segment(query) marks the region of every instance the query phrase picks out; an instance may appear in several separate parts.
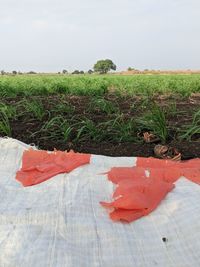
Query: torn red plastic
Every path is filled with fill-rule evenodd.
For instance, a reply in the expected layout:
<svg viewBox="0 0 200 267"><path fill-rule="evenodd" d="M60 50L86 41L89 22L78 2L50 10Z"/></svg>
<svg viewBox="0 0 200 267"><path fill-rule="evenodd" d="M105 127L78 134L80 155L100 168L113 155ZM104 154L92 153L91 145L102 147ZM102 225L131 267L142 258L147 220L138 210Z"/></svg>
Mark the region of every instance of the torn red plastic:
<svg viewBox="0 0 200 267"><path fill-rule="evenodd" d="M145 169L143 168L129 167L114 167L107 173L108 175L108 179L114 183L116 184L120 181L124 179L133 179L139 177L145 177Z"/></svg>
<svg viewBox="0 0 200 267"><path fill-rule="evenodd" d="M58 174L63 173L67 173L80 166L89 163L91 155L87 154L76 153L72 151L68 152L55 151L53 152L43 151L30 149L24 152L22 160L22 168L18 171L16 175L16 179L21 182L25 186L30 186L38 184L43 182Z"/></svg>
<svg viewBox="0 0 200 267"><path fill-rule="evenodd" d="M143 177L132 178L126 179L119 181L118 186L115 191L113 195L114 199L111 203L101 202L101 205L107 208L114 208L109 217L115 221L120 220L129 222L137 219L148 214L154 210L171 190L174 188L174 184L165 181L161 179L161 180L151 176L145 178ZM124 172L130 172L130 167L126 171L124 167Z"/></svg>
<svg viewBox="0 0 200 267"><path fill-rule="evenodd" d="M169 182L174 182L183 176L191 181L195 183L200 184L200 160L199 158L186 161L174 162L176 161L168 160L163 160L152 158L142 158L138 157L137 160L136 166L145 168L150 171L150 173L154 174L154 176L161 178L162 175L163 179Z"/></svg>
<svg viewBox="0 0 200 267"><path fill-rule="evenodd" d="M193 182L200 184L200 159L195 159L187 161L177 162L169 160L163 160L152 158L137 158L136 167L113 167L108 173L108 179L117 185L113 195L113 201L109 203L105 202L100 202L102 206L111 209L110 218L114 221L123 220L121 221L131 222L147 215L157 208L157 207L170 191L175 187L174 183L181 177L183 176Z"/></svg>
<svg viewBox="0 0 200 267"><path fill-rule="evenodd" d="M143 216L144 216L143 212L139 210L140 211L136 210L130 210L120 209L116 209L110 213L110 217L113 221L117 221L121 220L129 223L138 219L142 217Z"/></svg>

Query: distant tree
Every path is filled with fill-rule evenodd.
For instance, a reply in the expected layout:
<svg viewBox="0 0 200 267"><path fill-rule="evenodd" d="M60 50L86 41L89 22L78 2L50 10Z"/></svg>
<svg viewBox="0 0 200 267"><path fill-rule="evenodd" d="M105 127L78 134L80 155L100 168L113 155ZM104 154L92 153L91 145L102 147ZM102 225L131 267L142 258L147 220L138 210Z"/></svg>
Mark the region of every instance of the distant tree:
<svg viewBox="0 0 200 267"><path fill-rule="evenodd" d="M23 73L20 71L18 71L18 75L22 75Z"/></svg>
<svg viewBox="0 0 200 267"><path fill-rule="evenodd" d="M74 74L79 74L79 70L75 70L71 73Z"/></svg>
<svg viewBox="0 0 200 267"><path fill-rule="evenodd" d="M17 71L12 71L13 76L14 75L17 75Z"/></svg>
<svg viewBox="0 0 200 267"><path fill-rule="evenodd" d="M84 74L84 71L83 71L76 70L71 73L73 74Z"/></svg>
<svg viewBox="0 0 200 267"><path fill-rule="evenodd" d="M129 66L127 70L130 71L139 71L137 69L130 67Z"/></svg>
<svg viewBox="0 0 200 267"><path fill-rule="evenodd" d="M65 68L62 72L64 74L68 74L68 72Z"/></svg>
<svg viewBox="0 0 200 267"><path fill-rule="evenodd" d="M34 71L30 71L26 74L36 74L38 73Z"/></svg>
<svg viewBox="0 0 200 267"><path fill-rule="evenodd" d="M88 74L92 74L93 72L94 71L90 69L89 71L88 69Z"/></svg>
<svg viewBox="0 0 200 267"><path fill-rule="evenodd" d="M3 70L1 70L1 75L5 75L7 73Z"/></svg>
<svg viewBox="0 0 200 267"><path fill-rule="evenodd" d="M107 59L105 60L101 60L97 61L93 68L95 72L99 72L101 74L105 74L111 70L116 70L117 67L116 66L112 61L113 60Z"/></svg>

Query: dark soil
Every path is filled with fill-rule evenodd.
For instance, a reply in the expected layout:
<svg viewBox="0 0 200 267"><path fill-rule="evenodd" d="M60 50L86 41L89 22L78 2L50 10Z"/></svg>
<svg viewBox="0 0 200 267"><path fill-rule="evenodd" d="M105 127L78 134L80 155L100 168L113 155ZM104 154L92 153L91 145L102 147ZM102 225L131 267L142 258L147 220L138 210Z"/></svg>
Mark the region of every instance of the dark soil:
<svg viewBox="0 0 200 267"><path fill-rule="evenodd" d="M46 114L41 122L29 114L22 113L22 115L10 121L12 132L12 137L29 144L34 144L41 149L52 150L55 148L61 150L68 150L73 149L74 151L111 156L146 156L144 157L154 156L154 151L153 151L155 144L147 144L142 139L137 142L115 142L109 141L97 142L90 139L82 141L74 142L73 137L69 141L65 142L59 138L57 139L44 139L42 135L39 131L49 117ZM185 99L179 99L178 97L166 96L155 97L154 99L147 99L136 97L119 97L112 95L107 95L105 98L115 104L126 118L137 118L149 109L149 106L153 100L159 105L169 110L172 109L172 105L176 105L176 112L169 114L167 118L169 127L172 126L178 129L182 127L183 124L189 124L192 120L192 114L200 108L200 95L193 95L189 98ZM64 113L60 115L64 116L67 119L80 118L85 117L90 119L95 122L101 122L108 121L115 114L107 114L95 108L91 111L90 105L91 101L91 97L83 96L61 96L50 96L48 97L34 97L34 100L40 100L48 114L56 106L62 101L69 103L74 109L72 114ZM177 148L182 154L182 158L185 159L200 157L200 136L198 135L190 141L182 140L184 141L179 140L176 135L176 132L171 131L168 140L165 144ZM22 99L18 98L7 98L2 101L14 106ZM32 134L38 131L38 134L34 136ZM32 97L27 100L32 101Z"/></svg>

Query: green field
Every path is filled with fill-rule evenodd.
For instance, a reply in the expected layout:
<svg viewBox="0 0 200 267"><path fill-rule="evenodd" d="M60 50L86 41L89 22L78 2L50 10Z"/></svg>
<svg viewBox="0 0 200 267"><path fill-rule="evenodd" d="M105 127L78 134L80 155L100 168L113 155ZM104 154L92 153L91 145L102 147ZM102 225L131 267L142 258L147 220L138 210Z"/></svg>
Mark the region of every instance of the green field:
<svg viewBox="0 0 200 267"><path fill-rule="evenodd" d="M153 156L153 144L144 144L143 133L153 133L161 144L172 144L178 146L186 158L199 156L200 136L200 75L135 75L131 76L115 75L49 75L6 75L0 76L0 136L9 136L27 143L33 143L44 149L73 149L77 151L111 155L129 155Z"/></svg>
<svg viewBox="0 0 200 267"><path fill-rule="evenodd" d="M174 75L135 75L131 76L113 75L39 75L20 75L0 76L0 97L8 97L38 95L50 95L60 93L75 95L89 95L100 96L110 92L114 91L119 95L125 94L133 96L134 95L151 96L157 94L177 94L186 97L194 93L200 92L200 74L182 75L172 74Z"/></svg>

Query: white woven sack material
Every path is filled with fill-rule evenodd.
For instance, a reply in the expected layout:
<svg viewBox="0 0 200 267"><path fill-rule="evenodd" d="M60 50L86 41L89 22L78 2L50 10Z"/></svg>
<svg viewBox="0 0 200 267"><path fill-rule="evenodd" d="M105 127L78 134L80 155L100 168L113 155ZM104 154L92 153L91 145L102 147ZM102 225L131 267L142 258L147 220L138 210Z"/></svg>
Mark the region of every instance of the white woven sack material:
<svg viewBox="0 0 200 267"><path fill-rule="evenodd" d="M156 210L149 215L129 224L111 221L107 210L100 205L98 201L110 201L114 189L113 185L104 173L117 166L129 167L134 165L136 159L132 157L111 157L92 155L90 164L78 168L67 174L60 174L38 185L24 188L15 178L16 171L20 168L23 151L30 147L16 140L0 138L0 267L127 267L150 267L154 266L165 267L200 267L200 186L191 182L183 177L177 181L175 189L169 193Z"/></svg>

